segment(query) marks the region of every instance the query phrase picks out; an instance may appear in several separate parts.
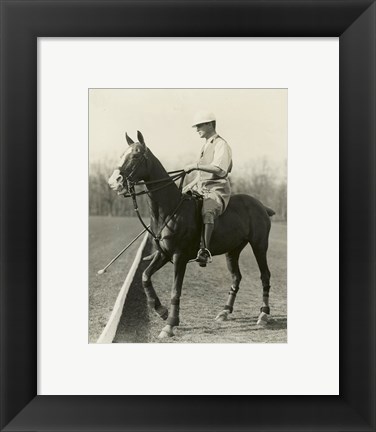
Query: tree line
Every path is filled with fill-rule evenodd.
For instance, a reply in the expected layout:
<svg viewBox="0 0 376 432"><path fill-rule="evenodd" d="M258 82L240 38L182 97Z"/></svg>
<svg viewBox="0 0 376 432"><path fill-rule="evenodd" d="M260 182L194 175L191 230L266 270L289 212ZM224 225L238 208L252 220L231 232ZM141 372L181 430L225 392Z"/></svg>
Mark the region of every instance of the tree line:
<svg viewBox="0 0 376 432"><path fill-rule="evenodd" d="M272 208L277 214L272 219L286 221L287 219L287 180L286 175L276 171L267 160L258 160L249 163L231 175L230 180L233 193L246 193L251 195L258 199L267 206ZM135 216L132 199L119 196L109 188L107 181L113 170L113 164L108 161L103 161L90 164L89 171L89 214L93 216ZM138 206L140 213L144 216L149 216L149 205L147 195L142 195L137 198ZM141 186L138 190L142 190Z"/></svg>

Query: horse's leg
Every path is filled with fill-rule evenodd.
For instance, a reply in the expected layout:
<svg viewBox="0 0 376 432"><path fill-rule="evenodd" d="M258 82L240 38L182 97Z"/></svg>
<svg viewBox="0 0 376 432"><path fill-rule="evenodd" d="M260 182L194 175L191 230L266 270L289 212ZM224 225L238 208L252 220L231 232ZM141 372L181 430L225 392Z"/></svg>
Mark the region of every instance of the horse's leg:
<svg viewBox="0 0 376 432"><path fill-rule="evenodd" d="M260 309L260 313L257 321L257 325L265 326L268 322L270 312L269 301L270 279L271 274L270 273L267 262L267 245L265 246L253 246L253 251L257 261L260 271L263 290L263 301L262 305Z"/></svg>
<svg viewBox="0 0 376 432"><path fill-rule="evenodd" d="M179 325L179 316L180 300L184 276L188 259L180 255L176 254L174 257L174 276L172 288L171 293L171 306L170 311L168 315L167 324L162 330L158 338L162 338L174 336L173 328Z"/></svg>
<svg viewBox="0 0 376 432"><path fill-rule="evenodd" d="M155 291L151 281L151 276L168 262L168 258L159 251L157 251L148 267L144 271L142 275L142 283L147 299L149 307L153 308L159 316L163 319L167 319L168 313L168 309L162 305Z"/></svg>
<svg viewBox="0 0 376 432"><path fill-rule="evenodd" d="M159 251L156 251L154 252L149 255L144 257L143 260L144 261L151 261L155 256L158 252Z"/></svg>
<svg viewBox="0 0 376 432"><path fill-rule="evenodd" d="M229 292L227 301L222 311L216 316L215 321L224 321L228 319L228 315L232 313L234 304L239 287L242 276L239 267L239 256L245 245L243 243L240 247L230 252L226 253L226 259L228 270L230 271L232 278L232 285Z"/></svg>

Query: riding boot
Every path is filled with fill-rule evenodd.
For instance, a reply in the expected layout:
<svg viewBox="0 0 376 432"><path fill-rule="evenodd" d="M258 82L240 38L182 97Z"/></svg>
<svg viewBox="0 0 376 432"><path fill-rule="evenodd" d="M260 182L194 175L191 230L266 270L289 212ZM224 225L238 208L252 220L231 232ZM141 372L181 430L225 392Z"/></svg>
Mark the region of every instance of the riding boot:
<svg viewBox="0 0 376 432"><path fill-rule="evenodd" d="M204 247L203 247L199 250L197 255L196 260L199 263L200 267L206 267L207 263L213 262L212 261L212 256L208 248L213 230L214 228L214 224L210 223L205 223L204 226Z"/></svg>

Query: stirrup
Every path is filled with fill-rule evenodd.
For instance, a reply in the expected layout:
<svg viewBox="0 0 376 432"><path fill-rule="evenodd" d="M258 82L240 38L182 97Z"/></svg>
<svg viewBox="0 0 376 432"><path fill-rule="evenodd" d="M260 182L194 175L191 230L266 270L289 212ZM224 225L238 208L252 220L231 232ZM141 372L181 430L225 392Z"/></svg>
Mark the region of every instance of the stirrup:
<svg viewBox="0 0 376 432"><path fill-rule="evenodd" d="M210 252L207 248L201 248L198 252L197 256L195 260L197 262L198 262L201 267L206 267L207 263L211 263L212 261L212 256Z"/></svg>

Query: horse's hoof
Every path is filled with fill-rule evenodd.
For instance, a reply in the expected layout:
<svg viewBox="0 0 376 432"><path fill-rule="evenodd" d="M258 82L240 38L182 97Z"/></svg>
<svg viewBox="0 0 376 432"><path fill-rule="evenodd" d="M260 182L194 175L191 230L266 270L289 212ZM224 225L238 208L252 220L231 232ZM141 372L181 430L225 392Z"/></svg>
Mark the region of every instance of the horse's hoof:
<svg viewBox="0 0 376 432"><path fill-rule="evenodd" d="M228 314L229 312L224 310L224 311L221 312L216 316L215 321L219 321L219 322L223 321L227 321L228 319Z"/></svg>
<svg viewBox="0 0 376 432"><path fill-rule="evenodd" d="M160 339L169 338L167 337L172 337L174 336L173 329L171 326L168 325L163 328L158 337Z"/></svg>
<svg viewBox="0 0 376 432"><path fill-rule="evenodd" d="M168 317L168 309L164 306L160 305L156 310L157 315L164 320L166 320Z"/></svg>
<svg viewBox="0 0 376 432"><path fill-rule="evenodd" d="M267 325L269 321L269 315L263 312L261 312L258 318L256 325L262 327L268 326Z"/></svg>

